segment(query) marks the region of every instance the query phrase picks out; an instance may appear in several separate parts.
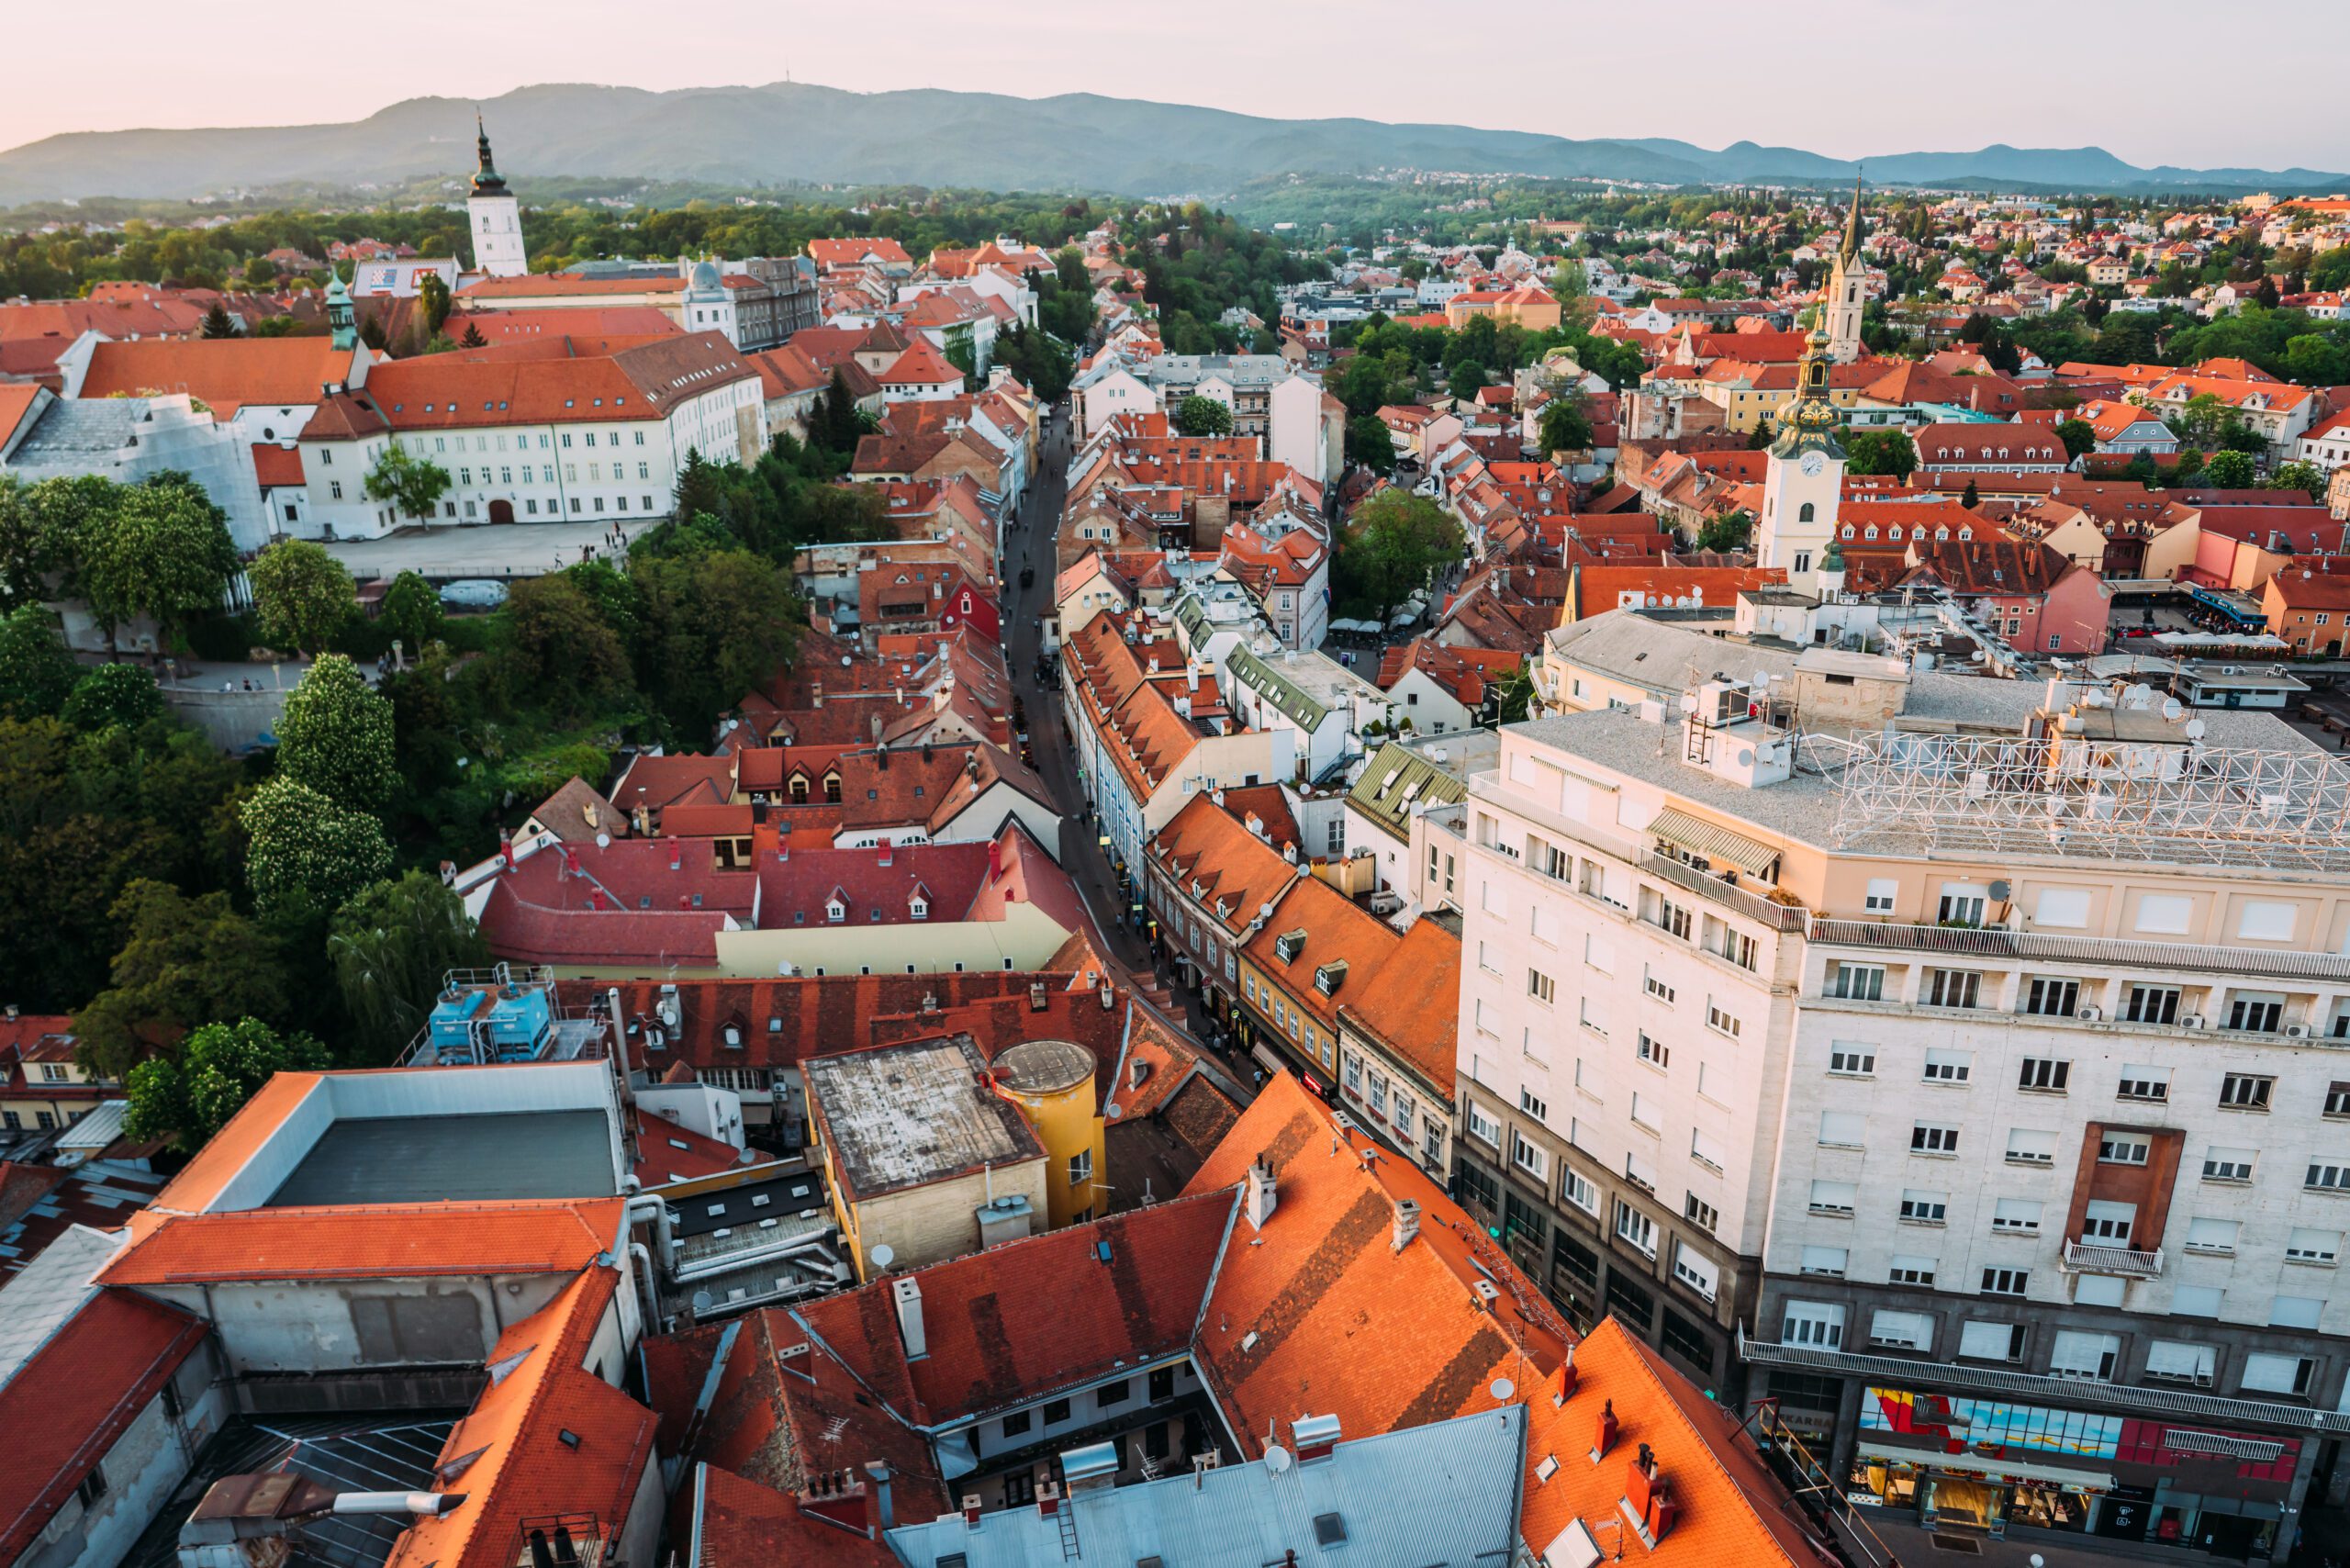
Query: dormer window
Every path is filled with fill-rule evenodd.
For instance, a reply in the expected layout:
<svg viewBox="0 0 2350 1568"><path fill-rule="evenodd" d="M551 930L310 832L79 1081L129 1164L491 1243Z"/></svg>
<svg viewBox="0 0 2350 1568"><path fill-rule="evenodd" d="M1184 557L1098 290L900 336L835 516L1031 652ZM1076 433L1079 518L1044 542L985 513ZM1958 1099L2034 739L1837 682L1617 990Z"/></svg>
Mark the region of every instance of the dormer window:
<svg viewBox="0 0 2350 1568"><path fill-rule="evenodd" d="M834 924L845 922L845 907L839 900L835 899L828 902L825 907L828 921Z"/></svg>
<svg viewBox="0 0 2350 1568"><path fill-rule="evenodd" d="M918 897L910 901L910 918L914 921L926 921L928 913L928 903Z"/></svg>

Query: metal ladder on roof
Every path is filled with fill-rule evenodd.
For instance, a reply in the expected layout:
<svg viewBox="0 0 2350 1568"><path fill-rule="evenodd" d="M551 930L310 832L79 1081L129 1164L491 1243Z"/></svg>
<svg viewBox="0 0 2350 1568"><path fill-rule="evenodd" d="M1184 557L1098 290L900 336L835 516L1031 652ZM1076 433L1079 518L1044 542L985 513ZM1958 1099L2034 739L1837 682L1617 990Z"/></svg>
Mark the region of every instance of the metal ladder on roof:
<svg viewBox="0 0 2350 1568"><path fill-rule="evenodd" d="M1056 1513L1064 1561L1074 1561L1080 1555L1076 1520L1074 1517L1073 1498L1065 1488Z"/></svg>

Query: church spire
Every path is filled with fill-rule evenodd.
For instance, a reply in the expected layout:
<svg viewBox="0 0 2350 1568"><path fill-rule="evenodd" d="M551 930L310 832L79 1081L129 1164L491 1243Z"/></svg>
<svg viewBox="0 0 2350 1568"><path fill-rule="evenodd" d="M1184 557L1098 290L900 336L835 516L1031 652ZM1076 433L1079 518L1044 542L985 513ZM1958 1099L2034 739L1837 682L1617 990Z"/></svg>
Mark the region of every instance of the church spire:
<svg viewBox="0 0 2350 1568"><path fill-rule="evenodd" d="M506 184L495 166L490 145L480 112L476 109L478 168L471 182L471 190L479 195L501 195L506 193Z"/></svg>
<svg viewBox="0 0 2350 1568"><path fill-rule="evenodd" d="M1862 178L1860 171L1856 166L1854 190L1844 235L1839 251L1839 260L1849 266L1856 257L1861 237Z"/></svg>

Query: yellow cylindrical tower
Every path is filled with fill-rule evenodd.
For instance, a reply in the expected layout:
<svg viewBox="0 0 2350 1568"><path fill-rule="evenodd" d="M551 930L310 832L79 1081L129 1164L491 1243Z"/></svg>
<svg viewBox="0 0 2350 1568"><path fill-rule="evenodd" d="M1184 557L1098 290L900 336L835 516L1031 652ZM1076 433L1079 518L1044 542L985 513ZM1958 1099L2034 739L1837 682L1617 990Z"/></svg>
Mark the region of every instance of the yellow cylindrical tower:
<svg viewBox="0 0 2350 1568"><path fill-rule="evenodd" d="M1031 1040L1010 1047L994 1058L992 1068L999 1088L1023 1110L1047 1154L1047 1223L1055 1228L1106 1212L1104 1123L1096 1111L1094 1056L1069 1040Z"/></svg>

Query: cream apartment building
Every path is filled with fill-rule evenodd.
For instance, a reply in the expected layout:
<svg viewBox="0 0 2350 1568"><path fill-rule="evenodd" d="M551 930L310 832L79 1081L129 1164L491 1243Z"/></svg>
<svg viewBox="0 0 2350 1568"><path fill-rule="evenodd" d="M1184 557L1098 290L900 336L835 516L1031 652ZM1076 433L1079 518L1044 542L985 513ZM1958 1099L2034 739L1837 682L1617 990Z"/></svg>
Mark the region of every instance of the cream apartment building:
<svg viewBox="0 0 2350 1568"><path fill-rule="evenodd" d="M2336 1288L2350 1174L2350 772L2272 718L2177 711L2143 689L2043 687L1803 660L1780 679L1699 675L1681 697L1570 713L1504 730L1499 767L1472 778L1462 827L1467 868L1455 1182L1582 1324L1606 1311L1648 1333L1707 1385L1777 1398L1850 1497L1951 1528L2060 1541L2066 1533L2280 1560L2350 1421L2350 1293Z"/></svg>

